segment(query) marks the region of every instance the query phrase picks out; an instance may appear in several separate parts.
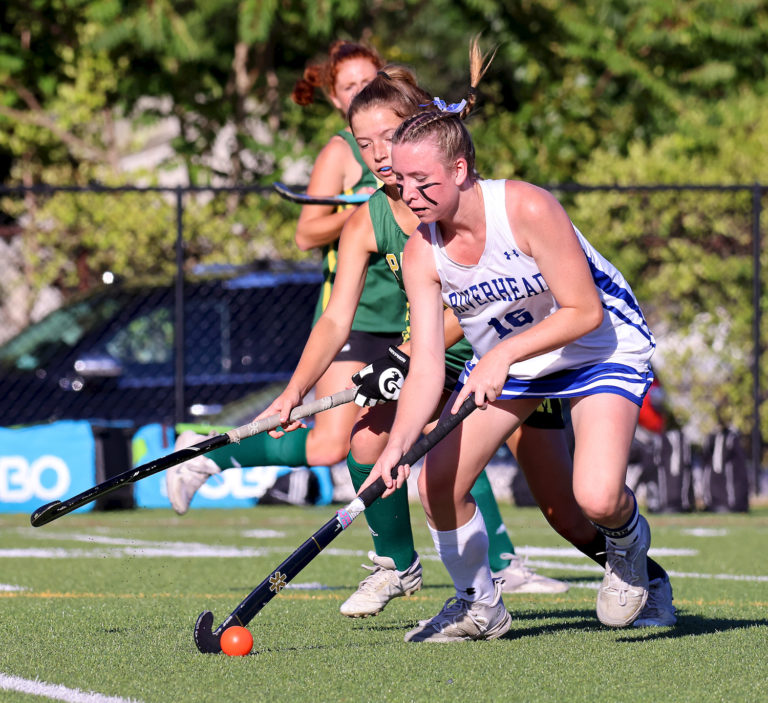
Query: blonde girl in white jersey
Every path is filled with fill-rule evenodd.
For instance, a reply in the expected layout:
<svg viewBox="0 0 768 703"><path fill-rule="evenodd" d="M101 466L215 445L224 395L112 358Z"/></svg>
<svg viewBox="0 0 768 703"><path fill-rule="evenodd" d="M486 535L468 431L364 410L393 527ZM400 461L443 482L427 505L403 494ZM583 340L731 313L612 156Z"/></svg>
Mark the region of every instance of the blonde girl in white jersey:
<svg viewBox="0 0 768 703"><path fill-rule="evenodd" d="M382 475L390 492L405 481L410 467L400 467L395 481L389 472L416 439L438 401L443 381L443 303L453 308L476 355L461 377L464 382L444 412L454 412L470 394L481 408L428 455L419 479L419 490L436 547L456 586L456 594L435 617L405 635L408 642L499 638L511 625L487 564L485 527L468 492L475 478L507 436L532 412L543 396L570 398L575 440L573 490L580 507L607 539L606 573L598 593L597 614L603 624L626 627L638 617L648 597L647 551L651 534L625 481L628 455L642 399L653 377L648 363L655 343L631 290L621 275L578 234L559 202L545 190L521 181L484 182L475 177L473 143L461 121L452 112L432 112L408 118L393 135L393 166L404 200L423 223L405 246L403 271L411 309L412 357L388 445L371 474L371 481Z"/></svg>

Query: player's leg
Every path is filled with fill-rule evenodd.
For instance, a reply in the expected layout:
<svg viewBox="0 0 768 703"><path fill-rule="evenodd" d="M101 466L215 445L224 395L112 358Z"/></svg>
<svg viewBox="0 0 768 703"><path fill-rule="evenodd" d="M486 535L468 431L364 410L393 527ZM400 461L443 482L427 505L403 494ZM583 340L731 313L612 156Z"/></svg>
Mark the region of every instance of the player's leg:
<svg viewBox="0 0 768 703"><path fill-rule="evenodd" d="M374 541L374 551L368 553L374 567L362 566L372 572L361 581L357 589L340 607L340 613L350 617L364 617L377 614L394 598L410 595L422 587L422 567L415 549L410 517L407 486L404 486L386 499L376 501L365 510L364 514ZM387 443L396 408L394 402L365 409L353 431L347 463L353 485L356 491L360 489Z"/></svg>
<svg viewBox="0 0 768 703"><path fill-rule="evenodd" d="M427 455L419 479L420 494L436 549L454 583L457 595L448 601L437 615L406 634L406 642L440 642L470 639L491 639L501 636L510 628L510 618L501 599L501 581L492 579L488 555L488 537L483 518L469 492L478 475L505 439L536 406L537 401L501 401L473 414Z"/></svg>
<svg viewBox="0 0 768 703"><path fill-rule="evenodd" d="M577 515L569 515L558 511L558 518L562 525L581 522L594 532L593 527L584 517L574 500L571 489L571 459L564 432L564 422L561 405L558 400L545 400L508 439L506 443L529 481L539 481L542 489L538 494L532 488L532 494L550 523L555 507L552 503L557 498L551 494L564 490L559 484L562 480L570 497L570 506ZM498 539L494 541L493 528L483 511L490 542L489 549L490 564L494 577L504 578L503 593L564 593L570 588L566 582L546 577L533 570L515 553L514 548L499 550Z"/></svg>
<svg viewBox="0 0 768 703"><path fill-rule="evenodd" d="M587 519L574 498L572 486L572 461L564 431L550 424L537 424L531 421L540 416L537 411L513 434L508 443L526 476L530 490L546 519L555 530L584 554L604 568L606 564L606 537ZM673 625L676 621L669 578L663 567L651 558L646 557L649 582L649 599L634 624L636 627ZM537 574L530 579L534 584ZM503 591L508 592L506 582Z"/></svg>
<svg viewBox="0 0 768 703"><path fill-rule="evenodd" d="M311 466L333 465L345 460L349 454L351 433L362 411L356 404L350 403L316 415L314 425L307 434L306 445L307 464ZM333 362L316 384L315 391L318 397L329 395L341 389L350 387L352 376L372 360L385 356L390 345L396 344L402 339L400 335L376 334L353 330L344 346L336 356Z"/></svg>
<svg viewBox="0 0 768 703"><path fill-rule="evenodd" d="M361 409L354 404L349 403L315 415L313 427L295 430L276 439L264 433L248 438L237 444L230 444L172 468L166 474L167 491L173 507L180 514L185 513L195 493L210 476L228 468L267 466L323 466L332 465L344 460L349 450L349 436ZM380 335L353 330L345 344L315 386L316 397L327 396L349 386L352 375L365 366L368 360L384 356L389 346L400 339L399 335ZM204 436L186 433L177 440L177 449L194 443Z"/></svg>
<svg viewBox="0 0 768 703"><path fill-rule="evenodd" d="M181 515L186 512L194 495L210 476L229 468L269 466L328 466L342 461L348 452L350 432L359 413L359 407L352 402L315 415L312 428L301 428L275 439L267 433L257 434L238 443L229 444L171 468L166 473L166 484L168 496L175 511ZM351 375L364 366L360 361L339 361L332 364L318 382L315 389L318 398L329 395L349 385ZM205 436L194 432L187 431L178 436L175 448L179 449L200 441Z"/></svg>
<svg viewBox="0 0 768 703"><path fill-rule="evenodd" d="M489 540L488 552L489 560L492 570L498 571L506 569L515 559L515 549L501 515L498 504L486 471L484 469L478 476L471 490L471 494L484 520ZM438 408L439 414L448 398L449 394L446 390ZM430 432L437 423L436 419L425 428L425 432Z"/></svg>
<svg viewBox="0 0 768 703"><path fill-rule="evenodd" d="M626 485L626 468L639 410L638 406L622 396L609 393L603 393L575 399L571 403L575 442L573 486L575 498L587 517L606 538L606 573L598 593L597 612L599 620L609 626L627 626L637 619L645 604L648 596L647 551L650 545L650 531L647 521L639 513L635 497Z"/></svg>
<svg viewBox="0 0 768 703"><path fill-rule="evenodd" d="M315 415L313 425L307 432L305 443L306 466L331 466L345 460L349 450L351 432L360 413L360 407L353 403L348 403ZM315 396L322 397L351 386L351 376L365 366L362 362L350 360L333 362L317 383L315 387Z"/></svg>
<svg viewBox="0 0 768 703"><path fill-rule="evenodd" d="M375 502L364 513L373 537L375 551L368 554L374 566L363 566L373 572L361 582L356 592L342 604L340 609L343 614L353 617L362 617L379 613L393 598L413 593L421 587L421 566L415 549L409 511L407 487L405 486L387 499ZM362 415L353 432L348 463L353 486L359 490L386 444L396 408L394 404L370 408ZM515 552L508 535L487 477L483 470L471 490L485 521L494 528L494 538L489 541L489 559L499 559L499 553ZM449 394L445 392L438 409L440 411ZM500 564L500 569L509 566L509 559ZM425 428L426 433L434 426L434 422Z"/></svg>

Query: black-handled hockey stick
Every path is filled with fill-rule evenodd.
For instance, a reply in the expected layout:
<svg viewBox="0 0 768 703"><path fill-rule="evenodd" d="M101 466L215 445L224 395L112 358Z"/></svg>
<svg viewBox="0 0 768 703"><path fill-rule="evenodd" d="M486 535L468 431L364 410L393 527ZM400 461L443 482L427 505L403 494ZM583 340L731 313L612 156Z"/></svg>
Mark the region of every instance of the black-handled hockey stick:
<svg viewBox="0 0 768 703"><path fill-rule="evenodd" d="M189 447L184 448L119 474L64 501L54 501L38 508L31 516L31 525L37 527L47 524L58 518L71 512L124 485L133 483L195 457L231 443L235 443L257 434L277 428L280 424L279 414L275 414L205 439ZM290 413L290 420L298 420L352 401L357 389L351 388L296 407Z"/></svg>
<svg viewBox="0 0 768 703"><path fill-rule="evenodd" d="M214 617L211 611L207 610L201 613L196 622L194 633L195 644L201 653L221 653L220 639L223 632L232 625L246 626L284 586L303 570L329 543L352 523L354 519L382 495L385 489L384 480L380 478L365 489L299 547L257 586L214 631L213 627ZM421 438L400 460L398 465L412 465L461 423L476 407L473 393L468 397L455 415L449 415L429 433ZM397 465L393 471L396 476Z"/></svg>
<svg viewBox="0 0 768 703"><path fill-rule="evenodd" d="M312 204L317 205L338 205L359 204L365 202L370 198L370 194L364 193L359 193L347 195L342 194L330 196L317 196L295 191L283 183L279 182L274 182L273 189L284 199L304 205Z"/></svg>

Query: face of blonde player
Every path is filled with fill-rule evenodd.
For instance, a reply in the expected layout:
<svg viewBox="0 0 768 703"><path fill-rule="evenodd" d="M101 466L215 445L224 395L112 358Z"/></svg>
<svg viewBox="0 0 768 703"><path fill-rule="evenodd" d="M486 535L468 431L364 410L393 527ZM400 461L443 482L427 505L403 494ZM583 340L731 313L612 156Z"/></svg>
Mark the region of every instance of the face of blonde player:
<svg viewBox="0 0 768 703"><path fill-rule="evenodd" d="M394 111L385 107L374 106L367 109L356 112L351 123L352 130L364 161L370 170L386 185L396 185L391 162L392 136L402 120Z"/></svg>
<svg viewBox="0 0 768 703"><path fill-rule="evenodd" d="M333 88L333 93L330 97L332 104L346 116L350 105L355 96L369 83L375 78L378 70L369 59L358 57L345 60L339 65Z"/></svg>
<svg viewBox="0 0 768 703"><path fill-rule="evenodd" d="M397 144L392 147L392 165L397 185L404 201L423 223L434 222L445 218L455 211L458 202L459 188L465 176L458 162L449 168L445 163L435 140L428 138L423 141Z"/></svg>

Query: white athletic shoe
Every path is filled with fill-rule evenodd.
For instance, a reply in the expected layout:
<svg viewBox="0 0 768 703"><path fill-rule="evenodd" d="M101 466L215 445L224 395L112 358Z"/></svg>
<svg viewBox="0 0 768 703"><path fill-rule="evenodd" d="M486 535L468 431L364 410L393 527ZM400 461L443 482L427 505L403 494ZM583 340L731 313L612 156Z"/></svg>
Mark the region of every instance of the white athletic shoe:
<svg viewBox="0 0 768 703"><path fill-rule="evenodd" d="M510 564L501 571L493 572L494 578L504 578L502 592L506 594L539 593L545 593L550 594L563 593L569 590L569 584L565 582L554 579L538 574L526 565L526 561L519 558L516 554L502 553L500 558L510 560Z"/></svg>
<svg viewBox="0 0 768 703"><path fill-rule="evenodd" d="M181 515L187 512L193 497L197 491L211 475L218 474L222 471L215 462L203 454L199 455L176 466L170 467L166 472L166 483L167 493L172 506L177 513ZM177 450L188 447L201 441L207 437L188 430L181 433L175 442L174 449Z"/></svg>
<svg viewBox="0 0 768 703"><path fill-rule="evenodd" d="M430 620L420 621L418 626L406 634L404 638L405 642L451 642L471 640L491 640L500 637L511 628L511 617L504 606L502 599L503 579L494 579L494 601L490 604L468 601L454 596L446 601L440 612Z"/></svg>
<svg viewBox="0 0 768 703"><path fill-rule="evenodd" d="M597 616L602 624L613 627L626 627L638 618L648 598L647 552L650 545L650 529L647 522L643 516L639 516L638 534L633 544L625 548L620 548L607 539L606 544L607 561L604 578L598 590L597 603Z"/></svg>
<svg viewBox="0 0 768 703"><path fill-rule="evenodd" d="M363 617L374 616L383 610L386 605L394 598L411 595L422 588L422 567L417 555L408 569L402 572L397 571L394 560L388 557L376 555L374 551L369 551L368 556L375 566L361 565L365 569L372 572L360 582L357 590L341 605L340 612L347 617Z"/></svg>
<svg viewBox="0 0 768 703"><path fill-rule="evenodd" d="M673 626L677 622L675 606L672 604L673 598L672 588L668 576L664 576L649 581L648 599L638 618L633 623L633 627L654 627Z"/></svg>

